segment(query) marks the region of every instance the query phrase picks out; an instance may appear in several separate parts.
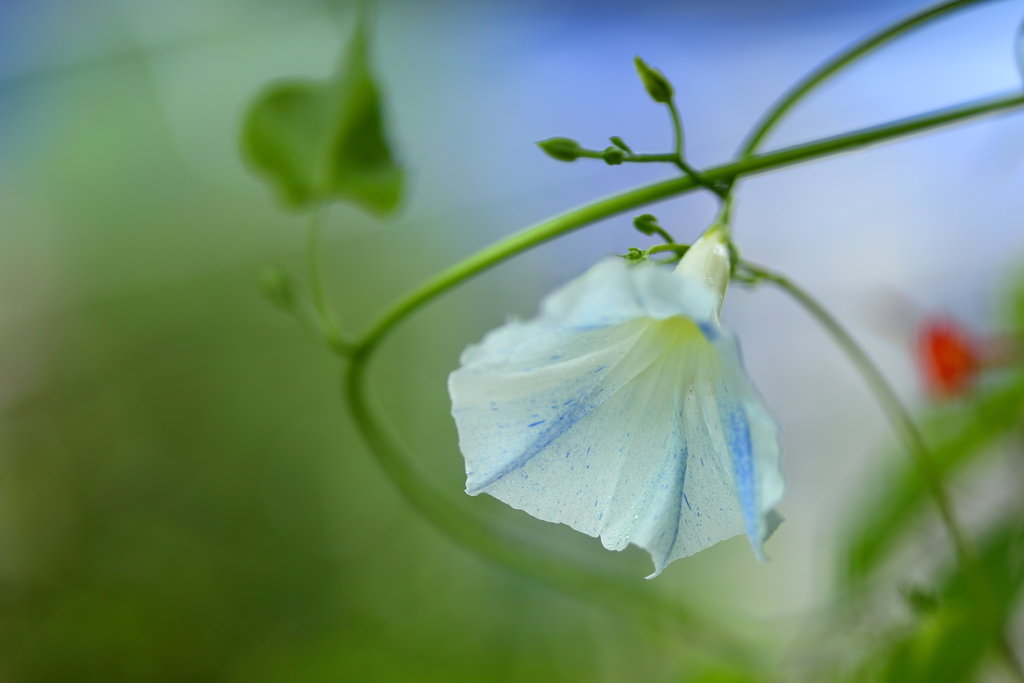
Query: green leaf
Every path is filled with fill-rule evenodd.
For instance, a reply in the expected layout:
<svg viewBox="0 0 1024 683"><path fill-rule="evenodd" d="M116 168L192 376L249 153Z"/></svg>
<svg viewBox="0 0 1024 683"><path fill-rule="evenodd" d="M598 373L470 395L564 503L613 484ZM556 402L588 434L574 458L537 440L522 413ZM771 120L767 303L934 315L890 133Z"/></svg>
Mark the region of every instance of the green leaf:
<svg viewBox="0 0 1024 683"><path fill-rule="evenodd" d="M260 96L251 108L246 118L243 134L243 150L252 167L277 190L286 205L297 208L305 208L320 201L326 196L324 178L325 164L324 153L331 115L326 89L319 82L305 81L288 81L277 83Z"/></svg>
<svg viewBox="0 0 1024 683"><path fill-rule="evenodd" d="M610 141L617 147L618 147L628 154L633 154L632 150L624 141L621 137L617 136L611 136Z"/></svg>
<svg viewBox="0 0 1024 683"><path fill-rule="evenodd" d="M274 83L257 97L245 117L242 136L243 155L255 172L274 188L285 205L298 210L308 210L324 202L348 200L377 215L388 215L397 208L403 190L403 172L394 159L386 138L379 92L368 65L368 21L361 13L342 67L335 76L324 80L287 80Z"/></svg>
<svg viewBox="0 0 1024 683"><path fill-rule="evenodd" d="M852 585L869 576L886 558L910 523L915 520L928 500L928 494L918 471L905 457L872 498L859 506L863 511L850 530L844 552L845 579ZM1005 384L990 391L959 411L945 413L936 419L927 431L933 434L932 456L943 477L951 476L985 453L993 441L1024 422L1024 376L1018 374ZM935 432L941 432L937 439L933 436Z"/></svg>

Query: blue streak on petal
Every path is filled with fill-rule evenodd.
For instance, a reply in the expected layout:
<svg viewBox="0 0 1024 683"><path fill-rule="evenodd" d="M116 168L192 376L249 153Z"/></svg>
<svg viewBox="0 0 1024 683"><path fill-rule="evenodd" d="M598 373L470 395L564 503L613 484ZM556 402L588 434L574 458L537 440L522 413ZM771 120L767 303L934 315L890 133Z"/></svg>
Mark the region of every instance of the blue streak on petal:
<svg viewBox="0 0 1024 683"><path fill-rule="evenodd" d="M714 326L707 322L698 322L697 325L708 341L714 344L721 335L720 331Z"/></svg>
<svg viewBox="0 0 1024 683"><path fill-rule="evenodd" d="M467 493L473 494L482 490L514 471L520 468L532 458L539 454L553 442L589 413L593 408L589 401L580 400L572 403L568 409L562 413L521 453L503 467L492 473L471 490L467 488ZM529 426L534 426L545 421L541 421Z"/></svg>
<svg viewBox="0 0 1024 683"><path fill-rule="evenodd" d="M737 492L747 533L759 558L764 559L761 544L755 486L754 467L749 423L746 414L739 402L728 400L724 400L719 404L736 478Z"/></svg>
<svg viewBox="0 0 1024 683"><path fill-rule="evenodd" d="M675 502L673 508L667 511L670 520L670 527L663 532L661 536L669 541L657 558L652 550L651 554L656 563L656 571L650 578L659 574L669 561L669 556L679 537L679 528L681 519L679 499L681 495L690 509L690 505L683 490L685 484L688 458L688 451L684 443L681 444L672 467L675 475L671 479L673 485L672 490L672 496Z"/></svg>
<svg viewBox="0 0 1024 683"><path fill-rule="evenodd" d="M631 338L629 347L619 359L610 364L603 364L591 370L590 374L599 377L591 390L580 398L570 399L565 402L567 409L552 421L519 455L499 469L484 477L481 482L470 488L467 481L467 494L475 495L509 474L521 468L533 458L541 453L550 445L610 397L633 382L642 372L631 376L609 393L603 385L604 376L625 360L635 351L638 342L647 336L647 327L638 330Z"/></svg>

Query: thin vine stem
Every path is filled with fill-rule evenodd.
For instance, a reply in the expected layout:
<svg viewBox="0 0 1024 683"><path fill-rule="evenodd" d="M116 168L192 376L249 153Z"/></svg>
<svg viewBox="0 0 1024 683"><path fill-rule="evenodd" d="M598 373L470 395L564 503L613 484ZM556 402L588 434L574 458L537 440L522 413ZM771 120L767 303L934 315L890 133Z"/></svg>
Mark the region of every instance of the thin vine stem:
<svg viewBox="0 0 1024 683"><path fill-rule="evenodd" d="M320 205L311 213L307 236L307 262L311 300L313 305L317 330L331 349L342 356L351 353L352 343L341 331L328 295L322 264L321 248L322 236L326 214L326 207Z"/></svg>
<svg viewBox="0 0 1024 683"><path fill-rule="evenodd" d="M957 517L940 472L932 457L929 449L912 417L882 373L842 325L812 296L785 276L743 260L742 267L758 280L767 281L779 287L798 303L824 328L862 376L913 459L938 510L942 522L949 536L961 565L969 572L976 563L976 557L970 540Z"/></svg>
<svg viewBox="0 0 1024 683"><path fill-rule="evenodd" d="M544 221L507 237L452 266L410 292L381 314L352 344L352 352L373 347L400 321L433 299L472 277L528 249L598 221L636 208L690 192L701 187L692 177L684 176L640 187L590 203ZM709 181L730 183L738 177L760 173L885 141L974 117L1024 105L1024 92L1014 91L1008 93L848 133L745 158L704 170L701 174Z"/></svg>
<svg viewBox="0 0 1024 683"><path fill-rule="evenodd" d="M696 183L708 189L724 201L729 191L712 183L699 171L691 166L685 159L684 150L685 143L682 122L674 96L667 103L673 125L674 139L674 151L672 161L681 171Z"/></svg>
<svg viewBox="0 0 1024 683"><path fill-rule="evenodd" d="M659 154L637 154L627 155L624 160L628 162L649 163L655 162L662 163L666 162L675 163L675 155L672 153L663 153Z"/></svg>
<svg viewBox="0 0 1024 683"><path fill-rule="evenodd" d="M690 245L671 242L664 244L656 245L647 250L647 254L654 254L666 252L672 252L679 256L681 256L689 249Z"/></svg>
<svg viewBox="0 0 1024 683"><path fill-rule="evenodd" d="M789 89L766 111L741 145L737 158L745 158L752 155L767 135L789 110L813 90L848 65L895 39L942 17L988 0L951 0L920 11L863 38L819 65Z"/></svg>

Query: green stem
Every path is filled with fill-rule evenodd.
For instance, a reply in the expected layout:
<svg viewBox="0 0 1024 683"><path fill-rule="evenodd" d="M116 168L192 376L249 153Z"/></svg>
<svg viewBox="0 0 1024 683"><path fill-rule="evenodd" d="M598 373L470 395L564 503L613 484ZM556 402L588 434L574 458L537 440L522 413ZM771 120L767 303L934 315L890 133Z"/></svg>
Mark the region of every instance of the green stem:
<svg viewBox="0 0 1024 683"><path fill-rule="evenodd" d="M674 153L641 154L633 153L624 153L622 160L624 162L645 163L660 162L675 163L676 157ZM603 150L582 149L577 151L578 158L604 159L605 153Z"/></svg>
<svg viewBox="0 0 1024 683"><path fill-rule="evenodd" d="M402 298L372 323L354 344L354 349L366 349L376 345L387 332L407 316L441 294L485 270L535 246L600 220L649 204L692 191L700 186L693 178L686 176L656 183L605 198L572 210L516 233L478 252L434 277ZM1014 92L877 126L746 158L706 170L701 174L711 182L730 182L737 177L760 173L824 156L873 144L969 118L1019 106L1024 104L1024 93Z"/></svg>
<svg viewBox="0 0 1024 683"><path fill-rule="evenodd" d="M667 102L673 125L674 143L674 155L677 160L682 160L684 156L685 141L681 118L674 97Z"/></svg>
<svg viewBox="0 0 1024 683"><path fill-rule="evenodd" d="M457 502L434 487L386 426L376 417L367 400L366 371L370 351L361 351L353 356L343 376L343 390L355 422L379 463L407 500L439 529L473 551L547 585L588 601L595 601L628 613L640 621L659 627L664 619L682 631L688 643L705 652L729 661L752 662L749 648L674 601L660 595L647 584L602 571L592 563L569 557L527 536L525 532L470 508L469 503Z"/></svg>
<svg viewBox="0 0 1024 683"><path fill-rule="evenodd" d="M658 227L653 228L655 233L665 241L666 245L674 245L675 241L673 237L666 231L662 228Z"/></svg>
<svg viewBox="0 0 1024 683"><path fill-rule="evenodd" d="M864 379L885 413L913 459L935 504L961 564L968 571L976 565L975 552L956 515L938 467L933 460L927 445L911 416L885 378L874 364L852 337L829 312L804 290L785 277L744 261L742 266L757 279L768 281L778 286L802 306L826 331L846 355Z"/></svg>
<svg viewBox="0 0 1024 683"><path fill-rule="evenodd" d="M708 189L724 200L728 194L728 190L717 186L708 180L704 175L687 163L684 153L684 136L681 118L674 97L667 102L673 124L674 138L674 155L672 160L679 169L696 183Z"/></svg>
<svg viewBox="0 0 1024 683"><path fill-rule="evenodd" d="M640 154L634 153L627 153L623 158L623 162L644 163L651 163L655 162L662 163L677 163L677 155L673 153ZM577 155L582 158L604 159L604 152L600 150L580 150Z"/></svg>
<svg viewBox="0 0 1024 683"><path fill-rule="evenodd" d="M663 153L661 154L637 154L627 155L624 160L627 162L637 162L641 163L648 162L662 162L675 163L676 159L676 155L673 153Z"/></svg>
<svg viewBox="0 0 1024 683"><path fill-rule="evenodd" d="M918 12L876 32L857 42L821 64L795 84L774 103L762 116L742 145L736 158L745 158L753 154L765 137L792 107L814 89L836 73L853 62L902 35L944 16L988 0L951 0Z"/></svg>
<svg viewBox="0 0 1024 683"><path fill-rule="evenodd" d="M315 311L318 331L331 349L340 355L347 355L352 352L352 343L341 332L327 293L321 260L321 239L326 209L321 205L312 212L308 231L307 254L310 292Z"/></svg>
<svg viewBox="0 0 1024 683"><path fill-rule="evenodd" d="M653 254L665 252L673 252L679 256L682 256L688 250L690 245L687 245L675 243L666 243L668 244L656 245L647 250L647 254Z"/></svg>

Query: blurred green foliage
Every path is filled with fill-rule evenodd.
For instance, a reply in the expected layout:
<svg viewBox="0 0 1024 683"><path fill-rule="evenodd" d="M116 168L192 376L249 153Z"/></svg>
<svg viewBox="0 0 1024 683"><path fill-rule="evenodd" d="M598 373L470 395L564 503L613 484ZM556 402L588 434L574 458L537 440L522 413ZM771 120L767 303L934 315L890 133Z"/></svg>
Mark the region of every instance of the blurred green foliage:
<svg viewBox="0 0 1024 683"><path fill-rule="evenodd" d="M276 304L293 307L296 287L284 270L260 273L268 260L298 261L292 224L258 201L262 194L203 183L179 157L143 66L134 61L80 79L59 109L73 113L34 162L0 178L4 223L1 292L30 310L4 322L0 432L0 680L17 682L538 681L623 681L731 683L778 680L779 661L765 657L764 672L698 659L672 634L544 589L466 553L414 515L373 463L345 416L337 390L338 364L293 322L259 298L260 285ZM997 640L1016 611L1023 579L1021 509L1010 506L979 535L980 571L990 592L980 601L966 573L951 568L941 551L908 569L900 558L929 507L916 475L897 453L843 538L843 587L868 604L885 602L897 612L867 615L875 639L858 645L854 679L949 682L976 675L1001 656ZM367 68L365 28L358 28L339 76L325 81L289 81L272 86L253 106L243 135L250 162L293 209L341 197L379 215L394 211L402 192L402 173L384 139L380 98ZM463 480L443 382L463 346L523 282L506 277L440 303L388 343L374 372L374 392L436 478L457 493ZM452 261L443 224L401 233L403 249L394 249L394 235L342 212L327 222L333 233L346 232L325 254L342 320L354 329L409 285ZM946 475L954 480L1009 440L1019 460L1024 378L1012 368L959 403L926 414L927 432ZM682 563L658 587L669 601L683 593L704 598L719 612L738 589L728 571L743 543L717 547ZM767 643L788 639L789 626L746 618L730 622ZM923 584L902 604L879 586L908 573ZM560 545L595 550L597 544L537 523L534 527ZM21 244L43 238L41 207L54 214L54 247ZM1009 296L1017 316L1009 334L1024 332L1024 285ZM646 560L629 552L606 559L644 574ZM795 644L788 660L825 658L826 649ZM814 633L818 639L846 643L841 627ZM387 269L365 254L387 254Z"/></svg>
<svg viewBox="0 0 1024 683"><path fill-rule="evenodd" d="M991 452L992 443L1011 432L1019 432L1024 422L1024 373L1016 370L994 386L985 389L968 401L939 410L937 415L925 416L925 432L930 435L933 458L944 476L952 477L976 460ZM846 580L855 584L867 578L896 546L910 525L918 519L922 508L930 504L926 488L917 470L898 453L891 453L892 470L866 500L855 526L850 529L844 566Z"/></svg>
<svg viewBox="0 0 1024 683"><path fill-rule="evenodd" d="M612 615L551 593L469 556L419 520L394 493L349 427L336 390L337 364L293 322L258 296L258 265L244 265L75 306L48 321L45 380L3 415L4 571L0 585L0 657L5 680L22 681L510 681L571 681L647 671L652 680L673 680L676 656L647 632ZM445 369L457 351L445 340L458 325L448 314L416 329L416 336L398 344L377 377L380 396L404 417L407 432L426 436L455 470L453 432L432 410L417 415L401 405L438 405L443 415L443 383L426 383L418 364ZM365 283L374 279L373 266L331 251L329 260ZM381 248L383 237L349 241L357 250ZM409 256L423 259L432 250L425 242ZM368 296L366 305L383 304L384 296Z"/></svg>

